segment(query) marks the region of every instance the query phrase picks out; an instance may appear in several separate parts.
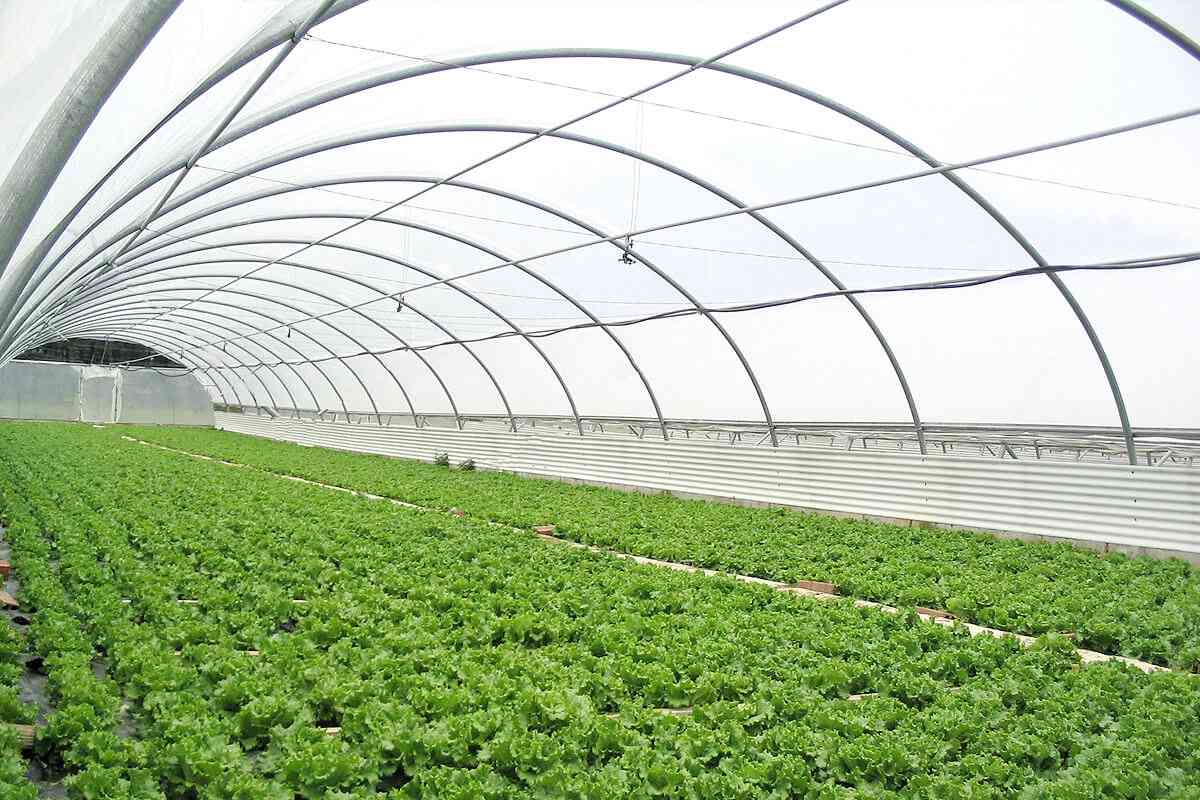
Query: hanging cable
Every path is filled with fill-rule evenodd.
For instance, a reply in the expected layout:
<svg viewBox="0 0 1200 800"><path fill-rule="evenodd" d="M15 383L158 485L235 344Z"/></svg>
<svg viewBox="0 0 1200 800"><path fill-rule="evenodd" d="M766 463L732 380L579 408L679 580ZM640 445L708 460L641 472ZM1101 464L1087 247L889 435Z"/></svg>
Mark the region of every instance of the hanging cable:
<svg viewBox="0 0 1200 800"><path fill-rule="evenodd" d="M402 245L402 261L399 271L399 278L403 281L405 274L406 265L412 262L412 230L406 227L401 227L401 234L403 238ZM397 297L397 313L402 313L404 306L404 296L401 292ZM401 208L397 210L398 214L398 218L402 223L405 218L405 209Z"/></svg>
<svg viewBox="0 0 1200 800"><path fill-rule="evenodd" d="M637 230L637 221L640 198L640 184L642 160L634 158L633 163L633 176L630 219L627 230L632 231ZM634 103L635 119L634 152L642 153L644 134L644 106L640 103ZM632 255L634 243L632 236L628 235L625 239L619 262L628 265L632 265L636 262Z"/></svg>
<svg viewBox="0 0 1200 800"><path fill-rule="evenodd" d="M368 355L426 351L446 347L503 340L518 336L546 338L565 333L591 329L603 324L609 327L631 327L654 321L681 318L703 313L720 314L733 314L775 308L840 296L903 293L961 289L1036 275L1082 271L1098 272L1159 269L1200 262L1200 251L1181 254L1105 263L1029 267L987 276L895 285L888 285L823 291L805 295L750 302L718 307L685 307L642 316L603 322L581 322L537 330L505 331L468 338L457 338L420 345L408 345L307 359L296 363L283 360L258 363L274 366L313 364ZM129 365L134 361L125 361L118 365ZM246 339L249 335L236 338Z"/></svg>

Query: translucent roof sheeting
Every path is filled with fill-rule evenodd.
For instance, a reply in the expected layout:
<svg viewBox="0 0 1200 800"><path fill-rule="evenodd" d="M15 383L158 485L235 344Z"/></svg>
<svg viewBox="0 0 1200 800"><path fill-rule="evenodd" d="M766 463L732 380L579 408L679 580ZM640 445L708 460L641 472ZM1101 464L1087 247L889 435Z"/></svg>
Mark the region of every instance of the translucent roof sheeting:
<svg viewBox="0 0 1200 800"><path fill-rule="evenodd" d="M1194 347L1200 126L1200 8L1188 1L910 2L607 4L182 0L118 82L41 203L0 279L0 362L56 337L85 336L142 342L190 365L220 403L372 413L751 420L790 421L935 422L1088 425L1133 429L1200 427L1200 352ZM20 157L75 67L103 57L108 27L161 2L80 2L69 12L24 0L0 9L4 73L0 96L18 123L4 127L2 164L12 173L43 168Z"/></svg>

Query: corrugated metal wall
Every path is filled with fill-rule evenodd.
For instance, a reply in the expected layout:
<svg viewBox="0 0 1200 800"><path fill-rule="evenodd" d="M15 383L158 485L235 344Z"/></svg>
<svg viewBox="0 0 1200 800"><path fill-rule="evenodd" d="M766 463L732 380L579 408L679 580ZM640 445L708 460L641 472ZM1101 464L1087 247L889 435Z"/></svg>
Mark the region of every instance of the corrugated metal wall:
<svg viewBox="0 0 1200 800"><path fill-rule="evenodd" d="M622 435L576 436L538 431L504 432L393 427L276 419L251 415L217 413L218 428L312 445L426 460L446 451L454 463L472 457L483 468L686 494L791 506L907 522L974 528L1021 535L1048 536L1110 546L1127 551L1185 555L1190 560L1200 560L1200 471L1100 464L1008 460L812 448L733 447L700 441L643 439Z"/></svg>

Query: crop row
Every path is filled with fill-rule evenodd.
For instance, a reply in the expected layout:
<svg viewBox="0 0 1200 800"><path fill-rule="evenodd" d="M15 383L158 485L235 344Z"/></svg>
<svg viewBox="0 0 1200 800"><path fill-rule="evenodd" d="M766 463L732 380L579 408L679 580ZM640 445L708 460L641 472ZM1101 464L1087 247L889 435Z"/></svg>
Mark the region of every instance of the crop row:
<svg viewBox="0 0 1200 800"><path fill-rule="evenodd" d="M6 619L0 617L0 786L6 787L7 794L0 795L7 800L34 800L37 795L36 789L26 779L26 766L21 756L21 737L15 726L32 723L35 717L35 709L21 700L19 685L24 672L23 657L25 644L16 627Z"/></svg>
<svg viewBox="0 0 1200 800"><path fill-rule="evenodd" d="M1142 673L1120 664L1080 666L1069 641L1051 635L1033 648L838 603L821 603L727 580L642 567L435 513L408 510L141 447L116 447L106 433L75 425L0 425L0 493L38 652L43 654L57 708L38 744L43 758L66 771L73 796L146 798L453 797L533 798L1198 797L1200 793L1200 687L1192 675Z"/></svg>
<svg viewBox="0 0 1200 800"><path fill-rule="evenodd" d="M814 580L834 582L848 595L895 604L942 608L967 621L1033 635L1055 631L1073 634L1079 646L1200 672L1200 571L1180 560L1133 559L1114 553L1102 555L1061 544L1021 542L965 531L929 530L778 509L753 508L575 485L502 473L451 471L433 464L301 446L206 429L141 428L126 432L149 441L286 474L442 509L461 508L482 518L520 527L554 523L560 536L625 552L785 581Z"/></svg>

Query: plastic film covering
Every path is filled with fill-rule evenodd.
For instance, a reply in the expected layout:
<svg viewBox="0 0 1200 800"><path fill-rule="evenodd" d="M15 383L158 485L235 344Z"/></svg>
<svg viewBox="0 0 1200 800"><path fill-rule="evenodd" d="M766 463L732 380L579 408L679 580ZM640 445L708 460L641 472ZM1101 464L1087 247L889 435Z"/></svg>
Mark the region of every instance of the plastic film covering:
<svg viewBox="0 0 1200 800"><path fill-rule="evenodd" d="M214 423L213 405L208 391L187 371L158 369L131 370L85 365L22 361L14 361L0 368L0 418L35 419L105 423L113 422L210 426Z"/></svg>
<svg viewBox="0 0 1200 800"><path fill-rule="evenodd" d="M176 371L167 370L159 371L120 371L117 387L117 421L128 423L150 423L184 425L211 425L213 421L211 402L207 392L195 379L188 380Z"/></svg>
<svg viewBox="0 0 1200 800"><path fill-rule="evenodd" d="M104 367L83 366L79 368L80 374L80 421L94 423L114 422L117 417L117 388L118 376L116 372Z"/></svg>
<svg viewBox="0 0 1200 800"><path fill-rule="evenodd" d="M1200 163L1191 151L1200 126L1200 9L1190 2L1114 0L889 3L872 0L740 4L575 6L332 0L78 3L56 19L38 4L4 6L1 30L42 30L46 48L10 47L0 93L24 120L41 120L70 87L71 65L114 83L36 209L0 276L0 363L52 339L82 336L135 340L187 365L214 402L276 413L459 429L481 414L515 431L527 415L559 416L584 440L596 435L589 418L639 418L664 439L677 420L739 420L761 426L764 446L780 445L791 423L842 420L903 426L920 454L938 425L1097 426L1115 430L1124 461L1139 463L1139 438L1200 427L1200 356L1195 339ZM120 415L153 418L193 403L178 383L155 399L153 373L122 372ZM152 6L165 17L124 71L105 31ZM51 167L38 158L9 163L9 179L37 185ZM945 499L939 518L1023 532L1005 515L967 520ZM21 152L40 129L26 122L3 131L6 154ZM929 501L896 504L897 515L919 520ZM1083 536L1081 522L1040 520ZM85 416L104 413L100 384Z"/></svg>
<svg viewBox="0 0 1200 800"><path fill-rule="evenodd" d="M14 362L1 367L0 384L0 417L23 419L78 420L80 416L80 368L73 365L47 364L37 364L26 362Z"/></svg>

